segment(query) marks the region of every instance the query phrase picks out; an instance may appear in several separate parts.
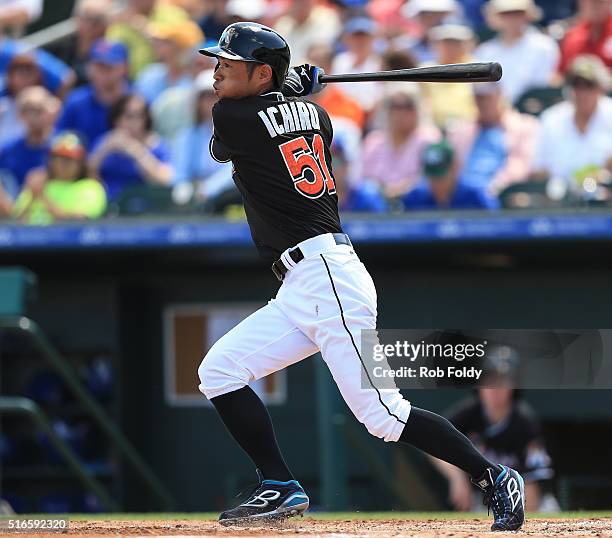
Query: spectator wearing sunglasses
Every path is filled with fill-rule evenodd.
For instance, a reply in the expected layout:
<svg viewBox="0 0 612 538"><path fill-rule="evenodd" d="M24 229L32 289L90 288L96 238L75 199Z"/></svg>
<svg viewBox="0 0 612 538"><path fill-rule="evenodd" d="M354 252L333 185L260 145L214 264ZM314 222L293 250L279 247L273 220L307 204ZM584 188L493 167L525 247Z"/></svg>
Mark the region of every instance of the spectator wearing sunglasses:
<svg viewBox="0 0 612 538"><path fill-rule="evenodd" d="M147 104L141 96L134 94L129 94L120 98L111 109L110 118L112 129L100 142L93 152L90 159L90 168L93 175L101 180L105 187L110 201L116 201L128 186L150 183L160 185L170 185L174 172L170 162L170 152L162 140L152 130L152 119Z"/></svg>
<svg viewBox="0 0 612 538"><path fill-rule="evenodd" d="M605 94L610 87L610 76L606 67L599 57L592 55L584 55L576 58L568 70L566 81L569 92L569 98L545 111L541 117L541 126L536 145L535 155L532 167L535 176L542 179L552 178L565 180L569 186L574 186L588 175L605 169L612 170L612 99Z"/></svg>
<svg viewBox="0 0 612 538"><path fill-rule="evenodd" d="M387 198L397 198L411 190L417 183L420 177L420 155L426 145L439 139L440 135L438 129L420 117L418 92L414 89L402 89L391 92L381 103L380 111L385 118L384 127L369 132L364 141L362 154L355 171L355 181L368 180L377 183Z"/></svg>

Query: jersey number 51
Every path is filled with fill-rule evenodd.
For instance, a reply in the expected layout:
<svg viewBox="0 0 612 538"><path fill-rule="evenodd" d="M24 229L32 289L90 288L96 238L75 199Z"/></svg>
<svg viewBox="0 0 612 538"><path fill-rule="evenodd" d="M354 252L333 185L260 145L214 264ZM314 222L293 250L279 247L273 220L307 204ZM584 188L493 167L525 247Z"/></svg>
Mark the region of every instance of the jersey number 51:
<svg viewBox="0 0 612 538"><path fill-rule="evenodd" d="M329 194L334 194L336 190L334 181L327 164L324 149L324 144L321 135L315 133L312 143L312 148L304 136L294 139L279 146L282 155L288 170L293 180L295 188L300 194L313 199L320 197L327 190Z"/></svg>

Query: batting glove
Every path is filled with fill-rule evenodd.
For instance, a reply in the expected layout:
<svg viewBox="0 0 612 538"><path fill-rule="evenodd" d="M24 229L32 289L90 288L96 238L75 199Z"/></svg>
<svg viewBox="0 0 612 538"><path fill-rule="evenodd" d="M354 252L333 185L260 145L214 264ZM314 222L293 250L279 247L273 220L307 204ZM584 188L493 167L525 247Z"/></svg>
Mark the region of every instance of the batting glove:
<svg viewBox="0 0 612 538"><path fill-rule="evenodd" d="M325 87L324 83L319 82L319 76L325 73L323 69L319 67L306 64L290 68L281 91L287 97L302 97L320 92Z"/></svg>

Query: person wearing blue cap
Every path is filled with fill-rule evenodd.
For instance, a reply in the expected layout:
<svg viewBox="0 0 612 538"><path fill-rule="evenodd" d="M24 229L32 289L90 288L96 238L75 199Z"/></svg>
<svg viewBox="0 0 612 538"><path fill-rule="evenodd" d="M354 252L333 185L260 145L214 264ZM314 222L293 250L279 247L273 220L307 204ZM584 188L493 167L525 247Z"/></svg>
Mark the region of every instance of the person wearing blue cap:
<svg viewBox="0 0 612 538"><path fill-rule="evenodd" d="M374 52L374 43L376 35L376 26L373 20L364 16L350 18L346 23L343 30L343 41L346 46L347 50L337 55L332 65L332 73L359 73L381 71L381 58ZM367 111L372 110L379 98L379 82L360 82L359 84L345 83L340 84L343 91L354 99Z"/></svg>
<svg viewBox="0 0 612 538"><path fill-rule="evenodd" d="M73 130L83 136L88 150L99 140L101 136L110 130L109 113L111 106L130 90L127 80L127 65L128 55L126 47L122 44L101 39L97 41L92 48L87 68L90 84L73 90L68 96L62 113L56 126L58 130Z"/></svg>

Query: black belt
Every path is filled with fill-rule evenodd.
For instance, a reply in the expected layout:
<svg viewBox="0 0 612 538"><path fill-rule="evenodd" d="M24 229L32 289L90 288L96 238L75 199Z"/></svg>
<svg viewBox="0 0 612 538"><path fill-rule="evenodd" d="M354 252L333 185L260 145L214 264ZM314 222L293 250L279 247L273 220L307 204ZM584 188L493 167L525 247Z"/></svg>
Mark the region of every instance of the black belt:
<svg viewBox="0 0 612 538"><path fill-rule="evenodd" d="M289 270L281 259L279 259L272 264L271 269L272 271L279 281L282 281ZM345 245L352 246L351 242L347 234L340 233L333 233L333 237L337 245ZM298 246L287 253L296 264L304 259L304 255Z"/></svg>

